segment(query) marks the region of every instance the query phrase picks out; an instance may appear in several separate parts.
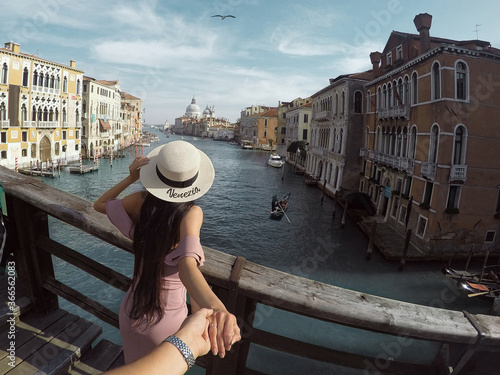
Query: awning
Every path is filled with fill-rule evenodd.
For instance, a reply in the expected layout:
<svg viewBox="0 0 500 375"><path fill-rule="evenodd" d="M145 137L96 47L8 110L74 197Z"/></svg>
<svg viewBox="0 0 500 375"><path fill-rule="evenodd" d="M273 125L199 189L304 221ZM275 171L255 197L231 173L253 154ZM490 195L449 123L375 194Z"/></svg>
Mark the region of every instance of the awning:
<svg viewBox="0 0 500 375"><path fill-rule="evenodd" d="M110 123L109 125L109 121L105 121L101 119L99 119L99 122L103 129L106 130L110 130L111 128Z"/></svg>
<svg viewBox="0 0 500 375"><path fill-rule="evenodd" d="M301 141L297 141L291 142L287 149L287 152L294 153L299 149L302 151L305 151L305 145L308 143L304 140L299 140Z"/></svg>

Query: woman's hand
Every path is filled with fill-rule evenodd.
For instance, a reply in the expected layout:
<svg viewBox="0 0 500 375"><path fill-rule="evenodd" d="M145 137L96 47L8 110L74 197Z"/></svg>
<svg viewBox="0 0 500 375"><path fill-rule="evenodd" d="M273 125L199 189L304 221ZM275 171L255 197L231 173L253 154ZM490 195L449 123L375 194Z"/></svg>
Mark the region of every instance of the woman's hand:
<svg viewBox="0 0 500 375"><path fill-rule="evenodd" d="M212 352L215 356L218 354L221 358L225 358L226 351L230 350L233 344L241 339L240 330L237 324L236 317L232 314L226 311L215 311L212 317L209 329L210 340Z"/></svg>
<svg viewBox="0 0 500 375"><path fill-rule="evenodd" d="M149 162L149 159L146 157L139 156L141 157L136 157L132 162L129 167L129 173L131 178L134 182L140 179L140 168L145 165Z"/></svg>
<svg viewBox="0 0 500 375"><path fill-rule="evenodd" d="M195 358L208 352L211 346L208 333L209 323L213 316L213 310L203 308L185 319L177 333L175 335L185 342L191 350Z"/></svg>

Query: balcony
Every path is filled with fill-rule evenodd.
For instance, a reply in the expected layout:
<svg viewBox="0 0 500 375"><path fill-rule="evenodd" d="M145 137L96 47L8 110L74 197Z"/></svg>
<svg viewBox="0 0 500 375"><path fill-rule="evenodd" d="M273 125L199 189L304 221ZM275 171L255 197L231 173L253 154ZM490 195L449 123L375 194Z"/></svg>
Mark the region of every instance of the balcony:
<svg viewBox="0 0 500 375"><path fill-rule="evenodd" d="M316 121L329 121L327 120L331 119L332 115L331 111L323 111L316 113L314 118L315 118Z"/></svg>
<svg viewBox="0 0 500 375"><path fill-rule="evenodd" d="M421 166L421 173L422 177L429 179L433 181L434 181L436 175L437 165L436 163L423 162Z"/></svg>
<svg viewBox="0 0 500 375"><path fill-rule="evenodd" d="M0 129L4 129L9 127L10 125L10 120L0 120Z"/></svg>
<svg viewBox="0 0 500 375"><path fill-rule="evenodd" d="M110 134L109 132L101 132L100 135L101 138L109 138Z"/></svg>
<svg viewBox="0 0 500 375"><path fill-rule="evenodd" d="M407 105L399 105L389 108L383 109L379 109L377 110L377 114L379 119L398 118L400 117L409 119L409 106Z"/></svg>
<svg viewBox="0 0 500 375"><path fill-rule="evenodd" d="M59 125L57 121L38 121L34 123L37 128L45 128L43 129L55 128Z"/></svg>
<svg viewBox="0 0 500 375"><path fill-rule="evenodd" d="M449 182L461 182L461 183L465 182L466 178L467 169L467 165L451 165L450 172Z"/></svg>
<svg viewBox="0 0 500 375"><path fill-rule="evenodd" d="M62 124L62 128L69 128L70 126L68 121L64 121Z"/></svg>
<svg viewBox="0 0 500 375"><path fill-rule="evenodd" d="M366 155L368 158L369 153L367 149L363 148L360 148L360 152L359 156L361 157L365 157Z"/></svg>

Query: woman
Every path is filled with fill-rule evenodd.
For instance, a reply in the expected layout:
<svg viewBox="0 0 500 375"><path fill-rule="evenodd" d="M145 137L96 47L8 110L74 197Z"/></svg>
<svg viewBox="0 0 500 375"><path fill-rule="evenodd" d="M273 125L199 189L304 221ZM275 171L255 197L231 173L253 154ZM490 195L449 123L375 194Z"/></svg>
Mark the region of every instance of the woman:
<svg viewBox="0 0 500 375"><path fill-rule="evenodd" d="M174 141L156 148L145 158L136 158L129 167L129 176L103 194L94 204L94 209L107 215L112 223L126 236L132 239L135 260L132 284L121 304L119 314L120 329L126 364L145 355L161 343L165 338L178 330L187 315L186 290L189 294L193 313L204 307L214 310L213 319L209 329L212 353L223 358L233 343L240 339L240 332L235 318L212 291L198 267L204 263L204 255L199 236L203 218L202 209L192 203L210 190L214 177L214 168L206 154L184 141ZM147 191L133 193L121 199L116 199L119 194L139 178Z"/></svg>

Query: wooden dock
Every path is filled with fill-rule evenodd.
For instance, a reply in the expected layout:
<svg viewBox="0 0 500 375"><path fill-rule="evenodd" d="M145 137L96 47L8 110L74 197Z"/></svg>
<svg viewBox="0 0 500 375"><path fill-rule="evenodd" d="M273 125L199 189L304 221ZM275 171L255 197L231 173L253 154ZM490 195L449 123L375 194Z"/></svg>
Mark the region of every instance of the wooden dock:
<svg viewBox="0 0 500 375"><path fill-rule="evenodd" d="M74 167L69 167L69 169L70 173L77 174L83 174L92 172L97 171L99 167L98 166L97 164L93 165L83 165L81 168L80 166Z"/></svg>
<svg viewBox="0 0 500 375"><path fill-rule="evenodd" d="M102 331L101 326L69 313L62 309L57 309L47 314L40 314L33 311L31 301L25 297L17 298L15 307L8 304L8 276L4 275L0 277L0 303L2 307L0 311L0 374L49 374L53 375L64 374L99 374L110 369L123 365L124 361L121 347L106 340L102 340L95 344ZM9 281L13 284L16 280L12 277Z"/></svg>

